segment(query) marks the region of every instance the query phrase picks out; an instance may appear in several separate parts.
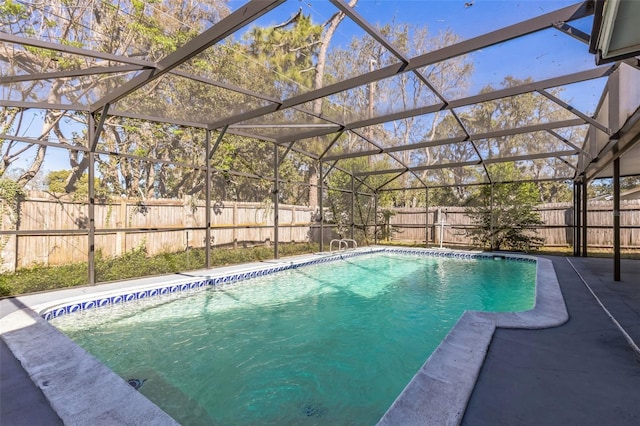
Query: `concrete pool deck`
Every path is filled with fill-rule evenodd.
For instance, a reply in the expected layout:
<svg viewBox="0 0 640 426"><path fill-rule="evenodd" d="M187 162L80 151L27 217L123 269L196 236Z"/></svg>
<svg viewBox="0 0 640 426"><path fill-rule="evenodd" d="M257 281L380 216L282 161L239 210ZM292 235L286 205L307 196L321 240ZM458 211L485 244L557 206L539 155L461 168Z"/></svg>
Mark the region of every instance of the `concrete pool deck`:
<svg viewBox="0 0 640 426"><path fill-rule="evenodd" d="M549 257L553 262L570 315L569 321L564 326L543 330L496 330L463 419L463 424L556 424L618 424L636 424L640 414L637 392L640 387L640 364L621 334L594 299L566 259ZM623 283L610 282L612 260L608 259L569 258L605 304L637 343L640 332L640 261L623 261ZM4 424L59 424L60 420L39 391L17 364L5 361L13 357L2 347L2 373L0 422ZM18 309L15 299L1 300L2 316ZM27 395L34 395L32 405L18 404L25 399ZM32 391L15 391L18 385ZM29 296L35 298L45 298L45 294ZM25 416L31 416L34 420L29 422ZM580 416L576 417L575 410L580 410ZM6 378L19 377L11 382Z"/></svg>

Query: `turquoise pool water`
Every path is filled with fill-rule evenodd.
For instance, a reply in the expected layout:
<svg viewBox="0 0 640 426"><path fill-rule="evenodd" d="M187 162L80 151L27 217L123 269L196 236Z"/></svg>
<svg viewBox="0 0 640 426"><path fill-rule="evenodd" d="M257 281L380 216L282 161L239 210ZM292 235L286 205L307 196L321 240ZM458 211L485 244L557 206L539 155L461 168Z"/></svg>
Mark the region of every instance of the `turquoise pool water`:
<svg viewBox="0 0 640 426"><path fill-rule="evenodd" d="M125 379L146 380L138 390L182 424L304 424L375 424L465 310L518 311L532 309L534 302L536 266L532 263L480 259L470 260L404 255L386 253L356 257L341 261L295 269L223 287L180 296L150 299L59 317L50 322Z"/></svg>

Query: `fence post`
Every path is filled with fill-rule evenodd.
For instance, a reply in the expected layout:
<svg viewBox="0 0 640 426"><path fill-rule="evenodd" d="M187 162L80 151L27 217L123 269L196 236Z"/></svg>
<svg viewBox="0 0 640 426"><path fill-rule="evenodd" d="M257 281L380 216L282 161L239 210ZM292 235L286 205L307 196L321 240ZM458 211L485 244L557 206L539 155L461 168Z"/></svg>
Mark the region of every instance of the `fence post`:
<svg viewBox="0 0 640 426"><path fill-rule="evenodd" d="M587 230L588 220L587 221L588 214L588 210L587 206L588 200L588 184L585 179L582 183L583 188L582 193L583 191L582 202L582 256L587 258L587 247L588 245L587 235L588 228Z"/></svg>
<svg viewBox="0 0 640 426"><path fill-rule="evenodd" d="M126 198L121 198L118 208L118 216L117 216L120 220L116 220L116 228L125 228L127 225L127 202ZM120 256L126 253L126 232L120 230L116 232L115 255Z"/></svg>
<svg viewBox="0 0 640 426"><path fill-rule="evenodd" d="M233 226L232 231L233 249L237 249L238 245L237 234L237 201L233 201L232 218L232 224Z"/></svg>
<svg viewBox="0 0 640 426"><path fill-rule="evenodd" d="M289 243L294 243L297 238L297 236L298 232L296 226L295 228L296 220L296 206L294 205L290 207L291 211L291 222L289 230ZM296 238L293 238L295 234Z"/></svg>
<svg viewBox="0 0 640 426"><path fill-rule="evenodd" d="M614 281L621 281L621 252L620 247L621 243L620 232L620 156L613 161L613 242L614 266Z"/></svg>
<svg viewBox="0 0 640 426"><path fill-rule="evenodd" d="M574 201L574 256L580 256L581 252L581 215L581 202L582 198L581 190L581 186L580 182L575 182L574 185L575 196Z"/></svg>
<svg viewBox="0 0 640 426"><path fill-rule="evenodd" d="M440 222L442 214L442 210L439 206L436 211L434 213L434 225L437 225L439 221ZM434 245L439 245L441 240L441 237L440 232L437 232L437 228L434 233Z"/></svg>
<svg viewBox="0 0 640 426"><path fill-rule="evenodd" d="M429 190L427 186L425 189L425 248L428 248L429 238Z"/></svg>
<svg viewBox="0 0 640 426"><path fill-rule="evenodd" d="M274 258L277 259L279 258L279 157L278 144L274 142L274 160L273 164L274 170L274 187L273 192L274 214L273 222L274 228Z"/></svg>
<svg viewBox="0 0 640 426"><path fill-rule="evenodd" d="M88 285L95 285L96 281L95 270L95 168L94 137L97 141L95 122L93 114L88 113L88 130L87 134L90 146L92 147L88 155L89 164L88 165L88 208L88 256L87 260L88 266ZM102 117L100 122L104 122L104 117Z"/></svg>
<svg viewBox="0 0 640 426"><path fill-rule="evenodd" d="M494 250L494 185L492 181L490 184L490 246L491 250Z"/></svg>
<svg viewBox="0 0 640 426"><path fill-rule="evenodd" d="M205 130L205 149L206 153L205 160L206 162L205 167L205 227L206 225L205 234L205 268L208 269L211 267L210 255L211 237L211 163L210 159L211 155L211 130Z"/></svg>
<svg viewBox="0 0 640 426"><path fill-rule="evenodd" d="M355 189L354 172L352 168L351 175L351 209L350 222L351 220L350 229L350 238L354 240L354 227L355 217L354 219L355 212L354 208L355 200Z"/></svg>
<svg viewBox="0 0 640 426"><path fill-rule="evenodd" d="M374 193L374 244L378 243L377 237L378 223L377 225L378 209L378 193L376 190Z"/></svg>
<svg viewBox="0 0 640 426"><path fill-rule="evenodd" d="M319 204L320 226L320 233L319 246L320 252L324 252L324 215L323 204L324 186L323 163L320 159L319 164L319 175L320 179L319 180L317 189L319 193L319 199L318 197Z"/></svg>

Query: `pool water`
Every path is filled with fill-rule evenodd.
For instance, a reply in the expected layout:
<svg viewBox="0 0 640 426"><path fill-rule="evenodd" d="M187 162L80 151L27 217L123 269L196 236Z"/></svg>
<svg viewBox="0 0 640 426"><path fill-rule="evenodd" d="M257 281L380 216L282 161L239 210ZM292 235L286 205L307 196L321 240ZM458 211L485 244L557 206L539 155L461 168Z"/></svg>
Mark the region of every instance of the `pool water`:
<svg viewBox="0 0 640 426"><path fill-rule="evenodd" d="M95 309L53 319L52 323L123 378L145 380L138 390L182 424L261 424L375 424L456 322L464 310L519 311L531 309L534 305L536 268L534 263L475 259L450 259L385 253L358 257L330 263L294 269L226 286L183 295L128 303L105 309Z"/></svg>

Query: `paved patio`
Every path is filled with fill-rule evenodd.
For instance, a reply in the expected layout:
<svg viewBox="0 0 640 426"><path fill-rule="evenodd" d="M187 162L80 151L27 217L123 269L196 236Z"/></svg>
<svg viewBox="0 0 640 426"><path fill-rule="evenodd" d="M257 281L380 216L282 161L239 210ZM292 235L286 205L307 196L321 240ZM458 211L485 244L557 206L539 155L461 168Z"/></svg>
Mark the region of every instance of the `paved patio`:
<svg viewBox="0 0 640 426"><path fill-rule="evenodd" d="M573 264L598 297L636 343L640 342L640 261L622 260L622 282L613 282L612 259L576 258L549 257L553 261L570 317L567 323L557 328L538 330L496 330L484 364L468 405L462 425L638 425L640 421L640 359L574 271L569 261Z"/></svg>
<svg viewBox="0 0 640 426"><path fill-rule="evenodd" d="M497 329L462 423L468 425L555 425L600 425L604 424L636 425L640 416L640 359L573 269L572 263L602 302L636 343L640 342L640 261L622 260L622 282L612 282L612 259L550 257L555 267L571 320L562 326L543 330L515 330ZM54 425L62 423L40 391L27 376L4 343L0 341L0 424L13 425ZM0 318L20 308L16 300L0 300Z"/></svg>

